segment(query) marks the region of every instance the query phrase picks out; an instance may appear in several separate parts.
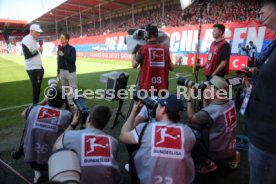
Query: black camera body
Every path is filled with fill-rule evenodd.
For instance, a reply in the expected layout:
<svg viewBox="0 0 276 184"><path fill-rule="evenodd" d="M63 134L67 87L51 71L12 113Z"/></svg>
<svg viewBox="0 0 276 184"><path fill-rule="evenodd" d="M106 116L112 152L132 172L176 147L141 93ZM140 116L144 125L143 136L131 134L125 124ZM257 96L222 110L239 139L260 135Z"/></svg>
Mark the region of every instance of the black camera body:
<svg viewBox="0 0 276 184"><path fill-rule="evenodd" d="M145 93L142 92L142 90L139 96L137 91L134 92L133 93L133 99L136 101L141 101L143 105L144 104L147 107L149 111L149 115L153 118L157 117L156 116L156 110L159 103L158 97L151 97L151 96L144 98L145 97Z"/></svg>
<svg viewBox="0 0 276 184"><path fill-rule="evenodd" d="M80 113L80 120L81 124L85 124L87 118L90 112L90 110L88 106L87 106L85 102L84 97L79 95L78 97L73 100L77 108Z"/></svg>
<svg viewBox="0 0 276 184"><path fill-rule="evenodd" d="M240 70L238 70L236 71L237 75L238 75L243 77L252 78L253 75L252 72L248 71Z"/></svg>

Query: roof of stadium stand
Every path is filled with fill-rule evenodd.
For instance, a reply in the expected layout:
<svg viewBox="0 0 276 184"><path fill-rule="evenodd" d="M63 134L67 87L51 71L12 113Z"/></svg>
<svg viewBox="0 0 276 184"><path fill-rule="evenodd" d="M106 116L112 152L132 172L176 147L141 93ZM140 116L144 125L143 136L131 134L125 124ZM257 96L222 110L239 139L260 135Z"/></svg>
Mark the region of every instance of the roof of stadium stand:
<svg viewBox="0 0 276 184"><path fill-rule="evenodd" d="M0 19L0 28L6 27L15 28L24 27L27 23L28 25L28 21L23 20L19 20L5 19Z"/></svg>
<svg viewBox="0 0 276 184"><path fill-rule="evenodd" d="M56 22L61 23L65 23L67 18L67 21L80 22L80 13L81 17L83 23L92 22L95 16L97 21L100 13L103 18L111 14L113 16L122 12L126 11L130 11L132 7L133 2L136 9L137 7L149 4L155 4L162 1L142 0L92 0L94 1L88 0L68 0L53 9L42 15L40 17L33 21L43 25L51 24L52 26Z"/></svg>
<svg viewBox="0 0 276 184"><path fill-rule="evenodd" d="M66 20L74 25L80 25L80 13L83 25L88 23L92 23L94 20L98 21L100 14L102 20L106 18L113 17L120 16L126 13L126 12L130 13L132 9L132 2L134 5L134 9L136 10L140 8L159 3L162 3L162 0L60 0L56 2L56 5L52 4L47 7L44 3L48 0L40 0L40 4L44 4L42 7L46 9L40 9L41 15L34 14L33 17L29 17L29 20L22 20L6 18L0 17L0 29L5 27L15 29L28 29L30 23L36 23L40 24L45 31L50 28L51 29L55 28L56 21L60 25L66 26ZM172 0L163 0L165 3ZM50 9L50 6L55 7Z"/></svg>

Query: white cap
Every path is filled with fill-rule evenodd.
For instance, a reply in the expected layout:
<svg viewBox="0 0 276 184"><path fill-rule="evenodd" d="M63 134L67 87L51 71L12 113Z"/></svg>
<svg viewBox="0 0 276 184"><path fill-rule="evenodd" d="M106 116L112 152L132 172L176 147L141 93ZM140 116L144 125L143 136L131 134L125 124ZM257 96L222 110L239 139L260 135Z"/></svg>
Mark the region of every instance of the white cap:
<svg viewBox="0 0 276 184"><path fill-rule="evenodd" d="M30 27L30 30L33 30L37 32L43 32L43 31L40 26L41 25L36 24L32 24Z"/></svg>

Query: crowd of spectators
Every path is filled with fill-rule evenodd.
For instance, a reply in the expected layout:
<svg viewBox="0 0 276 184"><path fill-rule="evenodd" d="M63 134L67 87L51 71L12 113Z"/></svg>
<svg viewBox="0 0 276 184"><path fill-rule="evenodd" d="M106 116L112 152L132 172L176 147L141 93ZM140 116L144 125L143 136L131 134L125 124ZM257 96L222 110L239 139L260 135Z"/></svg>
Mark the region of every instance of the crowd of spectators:
<svg viewBox="0 0 276 184"><path fill-rule="evenodd" d="M198 14L200 6L199 4L194 4L183 11L178 0L176 0L165 4L164 13L162 15L162 3L157 4L146 8L140 9L134 15L134 23L132 20L132 15L130 14L124 16L112 18L111 19L102 17L100 22L98 17L94 20L96 21L89 24L83 25L81 34L80 27L74 27L69 29L69 33L73 39L74 38L98 35L106 34L116 32L124 32L131 28L137 28L149 24L155 24L159 27L163 28L195 25L199 23L199 18ZM203 24L225 23L249 21L258 19L258 12L261 5L261 0L255 0L248 1L244 0L225 0L223 3L219 0L212 0L203 6L202 21ZM57 40L57 36L55 32L52 33L46 32L42 35L45 41ZM21 40L23 36L28 33L19 33L15 32L10 36L12 42L16 42ZM66 31L66 28L62 27L58 32L62 32Z"/></svg>
<svg viewBox="0 0 276 184"><path fill-rule="evenodd" d="M101 26L99 22L98 22L83 26L83 34L80 36L90 36L110 33L115 32L123 32L131 28L137 28L144 25L152 23L164 28L167 27L178 27L183 26L194 25L198 24L198 14L200 6L201 5L195 4L184 10L182 10L178 1L173 2L165 5L164 16L162 16L162 7L161 3L155 6L153 6L151 10L145 10L134 14L135 20L133 24L132 19L132 14L125 16L116 18L112 18L111 21L109 19L101 21ZM202 23L205 24L240 22L254 20L258 20L258 12L261 5L261 0L253 0L249 1L241 0L242 1L234 0L225 0L222 5L221 0L211 0L210 2L204 5L202 17ZM80 37L79 29L80 28L73 30L72 35L74 37Z"/></svg>

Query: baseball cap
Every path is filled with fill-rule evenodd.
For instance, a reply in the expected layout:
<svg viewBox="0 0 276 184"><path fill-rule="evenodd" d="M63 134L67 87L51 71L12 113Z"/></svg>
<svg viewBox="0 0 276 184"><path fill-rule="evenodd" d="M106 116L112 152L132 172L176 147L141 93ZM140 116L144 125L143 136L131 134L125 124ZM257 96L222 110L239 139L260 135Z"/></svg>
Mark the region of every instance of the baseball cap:
<svg viewBox="0 0 276 184"><path fill-rule="evenodd" d="M228 84L224 78L220 77L215 75L215 76L212 77L209 82L210 82L211 85L213 85L218 89L228 89Z"/></svg>
<svg viewBox="0 0 276 184"><path fill-rule="evenodd" d="M43 31L40 26L41 25L36 24L32 24L30 27L30 30L33 30L37 32L43 32Z"/></svg>
<svg viewBox="0 0 276 184"><path fill-rule="evenodd" d="M170 95L166 98L160 99L158 101L161 105L166 106L167 110L172 113L177 114L181 111L183 111L184 105L183 106L183 101L177 98L178 97L174 94L168 94Z"/></svg>

